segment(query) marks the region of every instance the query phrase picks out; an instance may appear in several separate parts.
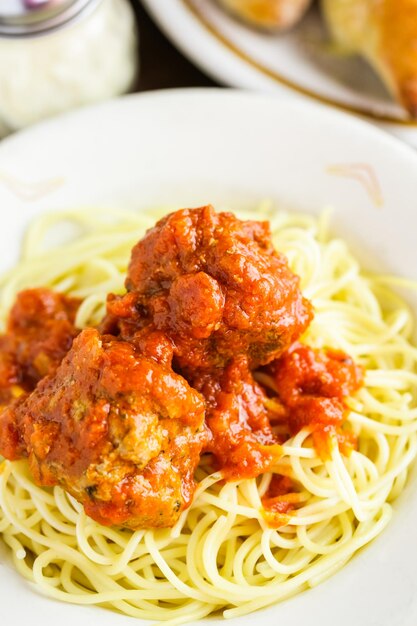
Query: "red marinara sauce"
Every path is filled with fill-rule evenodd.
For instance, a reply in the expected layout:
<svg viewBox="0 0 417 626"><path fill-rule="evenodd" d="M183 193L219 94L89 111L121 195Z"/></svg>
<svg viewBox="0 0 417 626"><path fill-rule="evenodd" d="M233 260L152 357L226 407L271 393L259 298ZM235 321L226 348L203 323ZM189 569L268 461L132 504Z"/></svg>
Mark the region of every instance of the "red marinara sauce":
<svg viewBox="0 0 417 626"><path fill-rule="evenodd" d="M292 346L285 354L268 366L268 370L273 376L279 400L283 407L283 415L280 421L286 422L290 434L294 435L305 427L310 427L315 446L322 459L330 458L331 435L336 436L341 450L348 455L355 445L355 435L345 427L345 419L347 412L345 399L359 389L363 383L363 369L348 355L341 351L329 349L319 350L297 343Z"/></svg>
<svg viewBox="0 0 417 626"><path fill-rule="evenodd" d="M277 474L274 474L269 485L267 492L262 498L263 511L263 515L269 526L275 528L285 525L290 521L290 514L300 502L302 497L300 493L297 493L294 483L289 477Z"/></svg>
<svg viewBox="0 0 417 626"><path fill-rule="evenodd" d="M238 356L225 369L202 376L200 373L193 381L193 386L202 393L206 401L206 421L209 431L209 439L206 450L214 456L214 467L222 471L224 479L230 481L256 477L270 470L282 455L282 449L277 438L272 431L269 412L265 406L266 395L261 386L257 384L249 368L246 357Z"/></svg>

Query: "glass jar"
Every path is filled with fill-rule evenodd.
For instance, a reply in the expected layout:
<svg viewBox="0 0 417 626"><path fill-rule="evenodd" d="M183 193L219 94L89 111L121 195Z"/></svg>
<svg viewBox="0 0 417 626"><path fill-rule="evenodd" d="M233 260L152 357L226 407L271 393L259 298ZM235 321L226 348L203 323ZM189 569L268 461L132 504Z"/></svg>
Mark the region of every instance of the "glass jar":
<svg viewBox="0 0 417 626"><path fill-rule="evenodd" d="M134 13L128 0L0 0L0 136L71 108L101 100L129 91L134 84L138 68L138 39Z"/></svg>

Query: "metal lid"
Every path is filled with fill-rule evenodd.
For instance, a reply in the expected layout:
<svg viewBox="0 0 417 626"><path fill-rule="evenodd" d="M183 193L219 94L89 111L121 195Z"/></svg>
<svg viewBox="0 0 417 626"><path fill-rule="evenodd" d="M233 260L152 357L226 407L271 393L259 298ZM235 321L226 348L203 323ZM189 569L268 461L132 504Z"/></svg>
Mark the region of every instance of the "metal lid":
<svg viewBox="0 0 417 626"><path fill-rule="evenodd" d="M0 0L0 36L30 36L56 29L66 24L74 19L88 8L92 7L102 0Z"/></svg>

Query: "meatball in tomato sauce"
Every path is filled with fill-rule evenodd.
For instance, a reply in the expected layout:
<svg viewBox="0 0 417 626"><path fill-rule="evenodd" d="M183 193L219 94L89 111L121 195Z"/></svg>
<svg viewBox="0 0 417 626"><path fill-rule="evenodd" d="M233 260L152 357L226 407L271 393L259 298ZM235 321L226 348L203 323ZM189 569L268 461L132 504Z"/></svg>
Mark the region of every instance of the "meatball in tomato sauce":
<svg viewBox="0 0 417 626"><path fill-rule="evenodd" d="M102 524L115 524L132 528L172 526L191 501L194 490L194 472L207 436L204 422L205 404L201 396L180 376L154 360L138 354L132 345L98 333L96 329L86 329L76 338L71 349L54 374L43 379L29 396L17 401L0 415L0 453L12 459L27 455L33 478L43 486L60 485L82 503L88 515ZM15 452L13 457L10 439L10 424L14 427Z"/></svg>
<svg viewBox="0 0 417 626"><path fill-rule="evenodd" d="M286 258L273 248L269 226L266 222L242 221L230 213L216 213L210 205L202 208L180 210L165 217L157 223L133 249L126 282L128 293L123 297L111 297L108 302L109 322L113 321L126 338L132 338L137 331L147 325L165 333L174 344L174 363L184 373L222 368L237 355L245 355L251 368L265 364L277 357L296 340L306 328L312 316L311 304L301 295L298 277L290 270Z"/></svg>
<svg viewBox="0 0 417 626"><path fill-rule="evenodd" d="M54 371L70 348L73 340L79 331L75 327L75 317L80 303L78 299L72 298L45 288L23 290L19 293L9 315L5 334L0 337L0 405L5 404L23 392L32 390L44 376Z"/></svg>

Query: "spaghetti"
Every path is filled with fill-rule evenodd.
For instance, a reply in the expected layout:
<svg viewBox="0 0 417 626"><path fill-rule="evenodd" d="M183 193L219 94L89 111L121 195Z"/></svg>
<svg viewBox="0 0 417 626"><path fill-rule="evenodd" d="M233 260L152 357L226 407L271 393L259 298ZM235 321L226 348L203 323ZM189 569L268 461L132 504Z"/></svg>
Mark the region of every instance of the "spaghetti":
<svg viewBox="0 0 417 626"><path fill-rule="evenodd" d="M65 602L101 605L138 618L169 621L171 625L192 621L220 610L226 618L239 616L282 600L318 584L342 567L356 552L383 531L391 517L391 503L404 488L409 467L417 453L417 350L410 342L414 319L407 305L389 289L388 279L366 276L342 240L329 237L327 213L319 219L303 215L275 211L265 205L253 215L247 213L241 217L270 220L275 247L287 256L292 270L301 277L303 293L314 302L315 317L302 341L316 348L329 347L347 352L365 369L365 385L349 400L347 422L357 439L357 446L348 457L341 454L336 438L331 442L329 459L322 459L313 446L310 428L305 428L283 443L283 454L272 471L257 478L224 483L220 472L214 473L204 456L196 473L198 486L192 503L172 529L130 530L104 527L85 515L82 505L60 488L42 488L33 483L25 461L2 462L0 480L0 533L11 551L16 568L43 593ZM158 214L84 211L44 216L33 224L25 237L20 264L1 279L1 316L5 319L18 291L27 287L46 286L82 299L76 322L79 327L97 324L103 316L107 292L123 293L123 283L131 248ZM269 528L262 504L275 474L287 477L301 486L296 495L296 507L278 528ZM275 383L263 372L257 376L265 387ZM52 242L60 241L58 261Z"/></svg>

